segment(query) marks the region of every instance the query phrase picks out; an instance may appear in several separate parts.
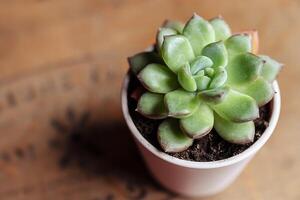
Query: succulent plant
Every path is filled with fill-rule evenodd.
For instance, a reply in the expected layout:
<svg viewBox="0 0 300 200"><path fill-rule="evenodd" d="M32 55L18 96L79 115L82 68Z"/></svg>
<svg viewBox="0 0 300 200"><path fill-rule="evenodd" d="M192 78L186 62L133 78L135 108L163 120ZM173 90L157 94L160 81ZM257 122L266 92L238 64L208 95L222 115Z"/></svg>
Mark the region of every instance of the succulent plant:
<svg viewBox="0 0 300 200"><path fill-rule="evenodd" d="M192 145L194 139L198 139L210 132L214 128L219 135L225 140L232 143L243 144L254 141L255 128L253 120L259 117L259 107L264 105L272 99L274 92L272 85L282 65L268 56L256 55L258 51L258 36L256 31L249 31L232 34L229 26L220 16L208 21L195 14L185 25L176 21L168 21L157 31L155 50L134 55L128 59L132 71L147 91L140 96L136 110L144 116L151 119L164 119L158 128L157 137L162 149L166 152L180 152Z"/></svg>

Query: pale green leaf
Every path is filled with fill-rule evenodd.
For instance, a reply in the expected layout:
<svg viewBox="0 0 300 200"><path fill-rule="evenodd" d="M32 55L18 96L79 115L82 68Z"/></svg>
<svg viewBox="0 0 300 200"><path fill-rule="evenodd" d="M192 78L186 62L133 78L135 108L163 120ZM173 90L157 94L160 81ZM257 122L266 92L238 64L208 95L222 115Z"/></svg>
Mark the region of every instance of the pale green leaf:
<svg viewBox="0 0 300 200"><path fill-rule="evenodd" d="M182 33L184 26L184 24L182 22L178 21L170 20L166 20L163 25L163 27L170 28L174 29L175 30L179 33Z"/></svg>
<svg viewBox="0 0 300 200"><path fill-rule="evenodd" d="M215 40L217 41L221 40L225 40L229 37L231 36L231 31L229 26L222 17L217 17L210 20L210 24L213 26L215 34Z"/></svg>
<svg viewBox="0 0 300 200"><path fill-rule="evenodd" d="M226 46L229 57L233 57L238 54L249 52L251 52L251 46L252 48L251 40L251 36L250 38L249 34L242 34L244 33L240 34L233 35L226 40L225 42L225 46Z"/></svg>
<svg viewBox="0 0 300 200"><path fill-rule="evenodd" d="M227 79L227 72L224 67L217 67L215 70L215 72L214 77L213 77L211 82L210 83L209 87L210 89L217 88L222 86L226 83Z"/></svg>
<svg viewBox="0 0 300 200"><path fill-rule="evenodd" d="M197 75L193 77L195 78L194 79L195 81L197 86L197 90L200 91L207 89L210 83L211 79L209 77L202 75Z"/></svg>
<svg viewBox="0 0 300 200"><path fill-rule="evenodd" d="M261 76L268 81L271 82L275 80L277 76L283 65L283 64L280 63L273 59L268 56L262 55L259 56L264 60L264 64L263 64L261 72Z"/></svg>
<svg viewBox="0 0 300 200"><path fill-rule="evenodd" d="M157 53L153 52L142 52L128 58L128 61L131 69L134 74L138 74L145 66L151 63L156 63L163 64L163 60L161 59Z"/></svg>
<svg viewBox="0 0 300 200"><path fill-rule="evenodd" d="M197 56L201 55L201 54L203 47L210 43L215 42L215 35L214 30L211 24L207 21L201 17L195 14L194 15L190 20L189 20L184 28L183 33L188 39L190 42L193 48L195 55Z"/></svg>
<svg viewBox="0 0 300 200"><path fill-rule="evenodd" d="M257 79L260 74L263 63L262 59L255 55L251 53L245 53L237 56L229 63L227 67L228 79L229 84L240 85L254 80Z"/></svg>
<svg viewBox="0 0 300 200"><path fill-rule="evenodd" d="M164 60L167 65L173 72L177 73L179 69L183 66L188 62L192 61L195 58L194 53L190 44L186 37L185 37L181 35L174 35L170 36L166 36L162 45L161 53Z"/></svg>
<svg viewBox="0 0 300 200"><path fill-rule="evenodd" d="M211 43L204 47L202 51L202 55L209 57L213 62L213 67L224 66L224 67L227 65L228 61L228 57L226 48L223 41L219 41L217 42Z"/></svg>
<svg viewBox="0 0 300 200"><path fill-rule="evenodd" d="M243 93L248 95L255 99L258 105L261 106L265 105L266 104L272 99L274 95L274 91L272 86L269 82L265 80L261 77L260 77L254 81L247 84L245 84L239 87L236 87L236 89Z"/></svg>
<svg viewBox="0 0 300 200"><path fill-rule="evenodd" d="M164 95L162 94L158 94L154 93L146 92L140 98L138 102L137 109L137 111L143 115L148 118L155 119L161 119L167 117L167 110L164 104Z"/></svg>
<svg viewBox="0 0 300 200"><path fill-rule="evenodd" d="M165 104L169 113L169 116L177 118L181 118L186 117L190 115L195 111L198 106L199 102L199 99L192 93L179 89L174 91L170 92L165 95Z"/></svg>
<svg viewBox="0 0 300 200"><path fill-rule="evenodd" d="M212 128L214 123L214 117L213 112L205 103L201 103L196 111L189 117L182 119L180 119L180 126L184 133L185 133L190 137L196 139L202 137L211 131Z"/></svg>
<svg viewBox="0 0 300 200"><path fill-rule="evenodd" d="M161 27L163 28L159 28L156 38L156 43L157 49L160 53L161 49L161 47L163 43L165 35L166 36L178 34L176 33L178 32L171 28L167 28Z"/></svg>
<svg viewBox="0 0 300 200"><path fill-rule="evenodd" d="M252 97L230 89L224 99L220 103L216 104L211 104L211 106L217 114L226 119L233 122L242 122L251 121L259 117L259 110L258 106L256 102Z"/></svg>
<svg viewBox="0 0 300 200"><path fill-rule="evenodd" d="M231 143L242 144L253 142L255 133L255 129L254 122L252 121L240 123L235 123L227 120L221 117L217 114L215 113L214 117L215 117L214 127L218 134L225 140Z"/></svg>
<svg viewBox="0 0 300 200"><path fill-rule="evenodd" d="M199 56L197 57L192 61L190 65L191 69L191 73L194 74L198 73L200 71L208 67L211 67L213 64L212 60L209 58L205 56Z"/></svg>
<svg viewBox="0 0 300 200"><path fill-rule="evenodd" d="M229 91L229 88L227 87L218 87L220 88L216 88L202 91L199 93L198 92L198 97L204 101L211 104L217 104L223 101L227 95Z"/></svg>
<svg viewBox="0 0 300 200"><path fill-rule="evenodd" d="M166 93L176 89L180 86L179 85L177 81L177 76L172 72L165 66L160 64L155 64L154 63L147 65L138 75L139 79L146 89L152 92L159 93Z"/></svg>
<svg viewBox="0 0 300 200"><path fill-rule="evenodd" d="M169 118L165 120L159 125L158 132L158 141L160 145L165 152L180 152L187 149L189 147L193 144L193 139L185 135L181 130L179 126L179 123L177 119L176 119Z"/></svg>
<svg viewBox="0 0 300 200"><path fill-rule="evenodd" d="M197 87L196 83L190 71L190 67L188 63L178 71L178 81L181 86L187 91L192 92L196 91Z"/></svg>

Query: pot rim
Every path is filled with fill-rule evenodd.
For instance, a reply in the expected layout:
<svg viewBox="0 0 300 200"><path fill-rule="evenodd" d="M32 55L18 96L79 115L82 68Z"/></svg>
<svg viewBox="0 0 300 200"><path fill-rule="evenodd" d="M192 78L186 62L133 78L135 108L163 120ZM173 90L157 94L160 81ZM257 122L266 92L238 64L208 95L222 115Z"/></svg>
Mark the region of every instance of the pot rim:
<svg viewBox="0 0 300 200"><path fill-rule="evenodd" d="M273 88L275 92L272 102L271 107L272 113L270 118L269 125L265 131L259 139L253 144L241 153L231 157L225 159L214 161L202 162L185 160L177 158L167 154L164 152L159 150L146 140L138 130L133 122L128 109L127 91L130 78L129 71L125 77L123 83L121 93L122 112L126 122L132 134L139 143L154 155L167 162L180 166L188 168L197 169L205 169L218 168L227 166L231 165L248 158L255 154L266 142L272 134L277 124L279 118L280 112L281 102L280 91L279 86L277 81L273 81Z"/></svg>

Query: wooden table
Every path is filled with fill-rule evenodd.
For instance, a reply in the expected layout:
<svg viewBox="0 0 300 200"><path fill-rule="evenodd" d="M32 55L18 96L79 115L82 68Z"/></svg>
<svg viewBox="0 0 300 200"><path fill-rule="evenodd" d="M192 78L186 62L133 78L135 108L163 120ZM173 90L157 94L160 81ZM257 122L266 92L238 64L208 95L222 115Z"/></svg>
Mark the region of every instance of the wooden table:
<svg viewBox="0 0 300 200"><path fill-rule="evenodd" d="M156 184L149 175L133 144L121 115L119 94L122 78L128 69L126 57L142 50L153 42L157 28L165 18L187 20L194 11L207 18L222 14L235 31L250 28L258 28L260 37L260 51L276 58L286 64L279 78L282 95L282 113L275 134L249 165L236 182L224 192L208 199L278 200L285 199L300 199L300 128L299 117L300 113L299 100L300 69L299 65L300 53L299 37L300 33L300 0L231 1L204 0L200 1L116 0L71 0L0 0L0 129L1 133L0 146L0 199L38 199L78 199L97 200L128 199L183 199L169 193Z"/></svg>

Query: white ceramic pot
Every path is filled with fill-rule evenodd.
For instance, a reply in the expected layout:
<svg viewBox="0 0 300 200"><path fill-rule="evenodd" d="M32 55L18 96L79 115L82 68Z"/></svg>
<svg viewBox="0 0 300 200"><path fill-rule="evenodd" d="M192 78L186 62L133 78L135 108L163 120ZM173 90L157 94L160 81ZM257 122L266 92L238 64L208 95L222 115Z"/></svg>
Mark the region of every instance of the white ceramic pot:
<svg viewBox="0 0 300 200"><path fill-rule="evenodd" d="M268 128L267 128L262 136L256 142L243 152L235 156L222 160L207 162L198 162L179 159L171 156L157 149L152 145L143 137L134 124L128 111L127 96L127 89L129 81L129 76L127 75L124 81L121 95L123 115L139 149L151 173L160 184L171 191L185 196L194 197L207 196L215 194L223 190L233 182L256 153L266 142L272 134L276 126L279 116L281 103L279 87L277 82L275 81L273 85L275 91L275 95L272 101L272 112Z"/></svg>

